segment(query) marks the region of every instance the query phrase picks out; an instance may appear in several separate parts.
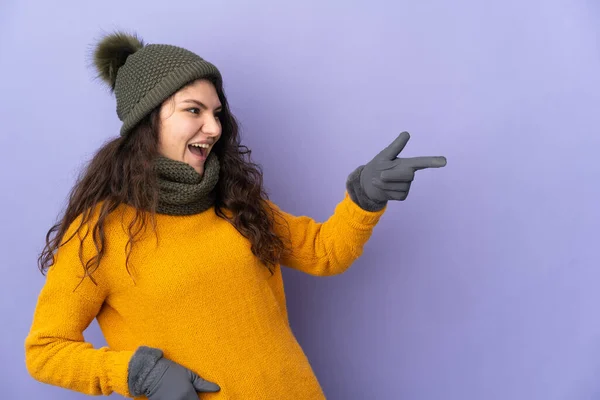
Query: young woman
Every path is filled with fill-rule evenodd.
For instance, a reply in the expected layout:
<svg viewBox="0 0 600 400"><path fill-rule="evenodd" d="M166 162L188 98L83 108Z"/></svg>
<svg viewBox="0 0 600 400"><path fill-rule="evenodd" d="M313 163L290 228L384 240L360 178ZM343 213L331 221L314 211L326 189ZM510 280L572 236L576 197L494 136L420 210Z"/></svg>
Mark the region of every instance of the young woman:
<svg viewBox="0 0 600 400"><path fill-rule="evenodd" d="M100 75L115 93L118 116L123 123L119 136L99 149L72 190L64 216L49 231L38 265L47 278L38 300L30 332L25 342L26 362L29 373L39 381L92 395L118 393L124 396L157 400L227 399L322 399L324 394L289 326L280 264L317 276L341 274L357 259L390 200L405 200L417 169L445 166L445 157L396 158L408 140L408 133L403 133L369 163L351 172L346 183L347 191L331 217L324 223L286 213L269 201L262 185L260 169L250 161L248 150L240 144L239 131L224 94L221 75L215 66L188 50L171 45L145 44L135 35L116 33L104 37L97 45L94 59ZM109 346L96 349L84 339L83 332L96 317Z"/></svg>

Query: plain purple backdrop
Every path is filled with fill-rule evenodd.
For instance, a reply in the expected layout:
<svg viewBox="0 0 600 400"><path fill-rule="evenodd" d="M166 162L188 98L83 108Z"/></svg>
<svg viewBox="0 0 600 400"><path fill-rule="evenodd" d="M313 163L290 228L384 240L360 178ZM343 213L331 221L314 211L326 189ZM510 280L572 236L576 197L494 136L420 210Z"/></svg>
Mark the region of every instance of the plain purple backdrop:
<svg viewBox="0 0 600 400"><path fill-rule="evenodd" d="M223 72L230 102L242 125L244 142L253 149L253 158L263 166L271 198L287 211L325 220L343 196L346 176L358 165L366 162L405 129L413 134L403 156L445 155L449 163L444 169L419 171L407 202L392 202L361 257L345 275L318 279L285 269L285 280L292 325L330 399L503 400L595 399L600 395L600 170L598 157L600 145L600 6L594 1L475 1L240 1L184 2L106 0L102 2L5 0L0 4L1 254L0 398L5 399L82 399L86 396L35 382L25 370L23 345L43 278L36 268L36 257L78 171L102 142L119 132L114 99L94 77L87 55L101 34L119 28L137 32L147 41L185 46L215 63ZM96 345L104 344L95 322L85 334Z"/></svg>

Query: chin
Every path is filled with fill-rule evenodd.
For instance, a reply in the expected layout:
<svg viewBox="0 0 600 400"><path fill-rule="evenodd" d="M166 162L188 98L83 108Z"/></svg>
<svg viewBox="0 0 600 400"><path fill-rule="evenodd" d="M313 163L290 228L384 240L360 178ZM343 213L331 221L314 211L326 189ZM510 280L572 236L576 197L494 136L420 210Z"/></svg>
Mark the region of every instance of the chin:
<svg viewBox="0 0 600 400"><path fill-rule="evenodd" d="M186 163L190 166L198 173L201 175L203 174L204 170L204 163L192 162L191 162L188 160L184 160L182 161Z"/></svg>

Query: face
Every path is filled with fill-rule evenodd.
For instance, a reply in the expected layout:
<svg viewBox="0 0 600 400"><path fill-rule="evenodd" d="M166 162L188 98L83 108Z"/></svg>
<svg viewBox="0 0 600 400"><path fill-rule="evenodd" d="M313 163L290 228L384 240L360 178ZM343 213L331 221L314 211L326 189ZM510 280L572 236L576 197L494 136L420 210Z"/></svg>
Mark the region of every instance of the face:
<svg viewBox="0 0 600 400"><path fill-rule="evenodd" d="M213 84L206 80L199 80L177 92L161 106L160 115L159 142L159 151L161 155L171 159L184 162L190 165L202 176L204 170L204 165L208 155L220 137L222 132L220 117L222 107L215 88Z"/></svg>

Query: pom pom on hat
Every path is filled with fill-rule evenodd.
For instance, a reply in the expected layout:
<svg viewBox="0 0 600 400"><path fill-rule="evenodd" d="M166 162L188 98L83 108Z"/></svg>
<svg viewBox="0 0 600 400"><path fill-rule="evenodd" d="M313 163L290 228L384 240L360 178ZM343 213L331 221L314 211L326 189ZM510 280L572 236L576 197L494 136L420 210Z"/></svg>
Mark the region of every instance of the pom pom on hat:
<svg viewBox="0 0 600 400"><path fill-rule="evenodd" d="M95 49L93 60L99 77L109 86L111 90L114 90L117 76L118 69L125 64L127 57L144 47L144 42L137 35L121 32L117 32L108 35L99 41Z"/></svg>

